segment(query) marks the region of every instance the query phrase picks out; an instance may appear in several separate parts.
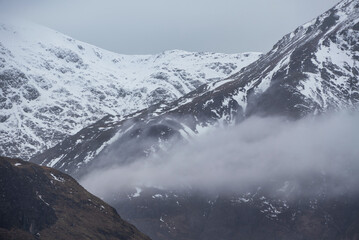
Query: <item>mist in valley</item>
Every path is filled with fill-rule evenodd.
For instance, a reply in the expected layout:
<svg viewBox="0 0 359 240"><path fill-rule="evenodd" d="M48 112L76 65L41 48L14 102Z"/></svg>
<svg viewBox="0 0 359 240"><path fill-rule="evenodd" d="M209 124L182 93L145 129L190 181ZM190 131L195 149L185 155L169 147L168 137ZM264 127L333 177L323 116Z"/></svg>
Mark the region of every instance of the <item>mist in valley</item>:
<svg viewBox="0 0 359 240"><path fill-rule="evenodd" d="M149 157L138 160L130 164L117 165L114 161L107 165L92 171L81 179L81 184L92 193L105 199L116 193L125 192L136 187L154 187L167 190L179 191L191 189L217 194L232 192L249 191L253 187L263 186L276 192L281 189L291 196L316 194L320 191L325 191L326 195L336 196L357 193L359 189L357 185L359 178L357 173L359 169L359 114L346 112L306 118L296 121L289 121L283 118L265 118L253 117L236 126L214 128L193 138L189 142L179 144L165 152L159 152ZM117 159L115 154L112 159Z"/></svg>

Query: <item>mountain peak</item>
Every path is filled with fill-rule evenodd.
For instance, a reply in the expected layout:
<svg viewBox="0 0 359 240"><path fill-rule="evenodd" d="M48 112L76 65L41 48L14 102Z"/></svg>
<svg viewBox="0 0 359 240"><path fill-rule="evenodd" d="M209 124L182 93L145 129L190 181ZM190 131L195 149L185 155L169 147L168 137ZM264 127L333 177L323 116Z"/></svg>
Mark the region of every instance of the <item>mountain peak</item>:
<svg viewBox="0 0 359 240"><path fill-rule="evenodd" d="M163 101L170 102L206 83L216 81L231 74L261 57L259 53L237 54L199 53L174 50L155 55L125 55L114 53L74 39L50 29L30 23L5 23L0 25L0 131L5 137L0 140L1 144L0 151L1 155L22 157L26 159L36 152L53 146L65 137L73 134L109 114L123 116Z"/></svg>

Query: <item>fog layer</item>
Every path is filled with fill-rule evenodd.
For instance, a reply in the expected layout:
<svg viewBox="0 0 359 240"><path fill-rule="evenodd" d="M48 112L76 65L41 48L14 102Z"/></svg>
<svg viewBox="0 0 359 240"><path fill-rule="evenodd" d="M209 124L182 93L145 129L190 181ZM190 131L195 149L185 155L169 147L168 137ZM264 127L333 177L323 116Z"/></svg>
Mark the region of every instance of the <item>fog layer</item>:
<svg viewBox="0 0 359 240"><path fill-rule="evenodd" d="M119 192L130 187L153 186L173 190L178 190L189 187L211 191L236 190L255 185L267 184L269 182L298 181L313 177L326 180L322 181L335 193L341 193L349 191L356 191L359 178L359 118L359 114L338 114L334 115L300 120L295 122L291 122L278 118L250 118L238 126L214 129L195 138L187 144L178 146L166 153L160 153L155 156L124 166L113 165L103 169L99 169L84 177L81 182L87 189L98 196L105 197L112 193Z"/></svg>

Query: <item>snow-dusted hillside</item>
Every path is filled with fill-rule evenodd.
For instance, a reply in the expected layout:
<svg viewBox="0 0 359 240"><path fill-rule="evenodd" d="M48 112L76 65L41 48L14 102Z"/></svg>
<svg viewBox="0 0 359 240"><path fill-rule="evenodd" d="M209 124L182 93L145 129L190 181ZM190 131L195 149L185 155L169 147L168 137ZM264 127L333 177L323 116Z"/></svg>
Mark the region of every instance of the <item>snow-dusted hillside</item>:
<svg viewBox="0 0 359 240"><path fill-rule="evenodd" d="M254 87L248 95L248 100L253 102L247 110L248 114L258 113L291 115L293 117L300 117L309 113L318 113L336 109L344 109L358 106L359 98L359 86L358 82L359 70L359 41L359 2L355 0L344 0L328 11L283 37L270 52L263 56L252 68L248 68L233 76L233 80L238 77L248 84L251 83Z"/></svg>
<svg viewBox="0 0 359 240"><path fill-rule="evenodd" d="M82 42L47 28L31 24L7 23L0 26L0 155L27 158L39 150L53 146L67 136L75 133L84 127L98 120L108 114L123 115L145 108L161 101L170 102L206 83L216 81L227 76L258 59L262 55L258 53L230 54L208 53L194 53L177 50L164 52L157 55L132 56L116 54Z"/></svg>

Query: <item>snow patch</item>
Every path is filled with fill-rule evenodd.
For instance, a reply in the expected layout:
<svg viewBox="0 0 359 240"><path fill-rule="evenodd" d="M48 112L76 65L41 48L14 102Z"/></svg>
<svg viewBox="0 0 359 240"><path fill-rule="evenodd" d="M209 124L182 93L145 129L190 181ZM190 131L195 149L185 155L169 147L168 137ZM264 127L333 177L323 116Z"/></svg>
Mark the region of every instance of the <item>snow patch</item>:
<svg viewBox="0 0 359 240"><path fill-rule="evenodd" d="M62 177L58 177L56 176L52 173L50 173L50 174L55 181L61 182L65 182L65 181Z"/></svg>

